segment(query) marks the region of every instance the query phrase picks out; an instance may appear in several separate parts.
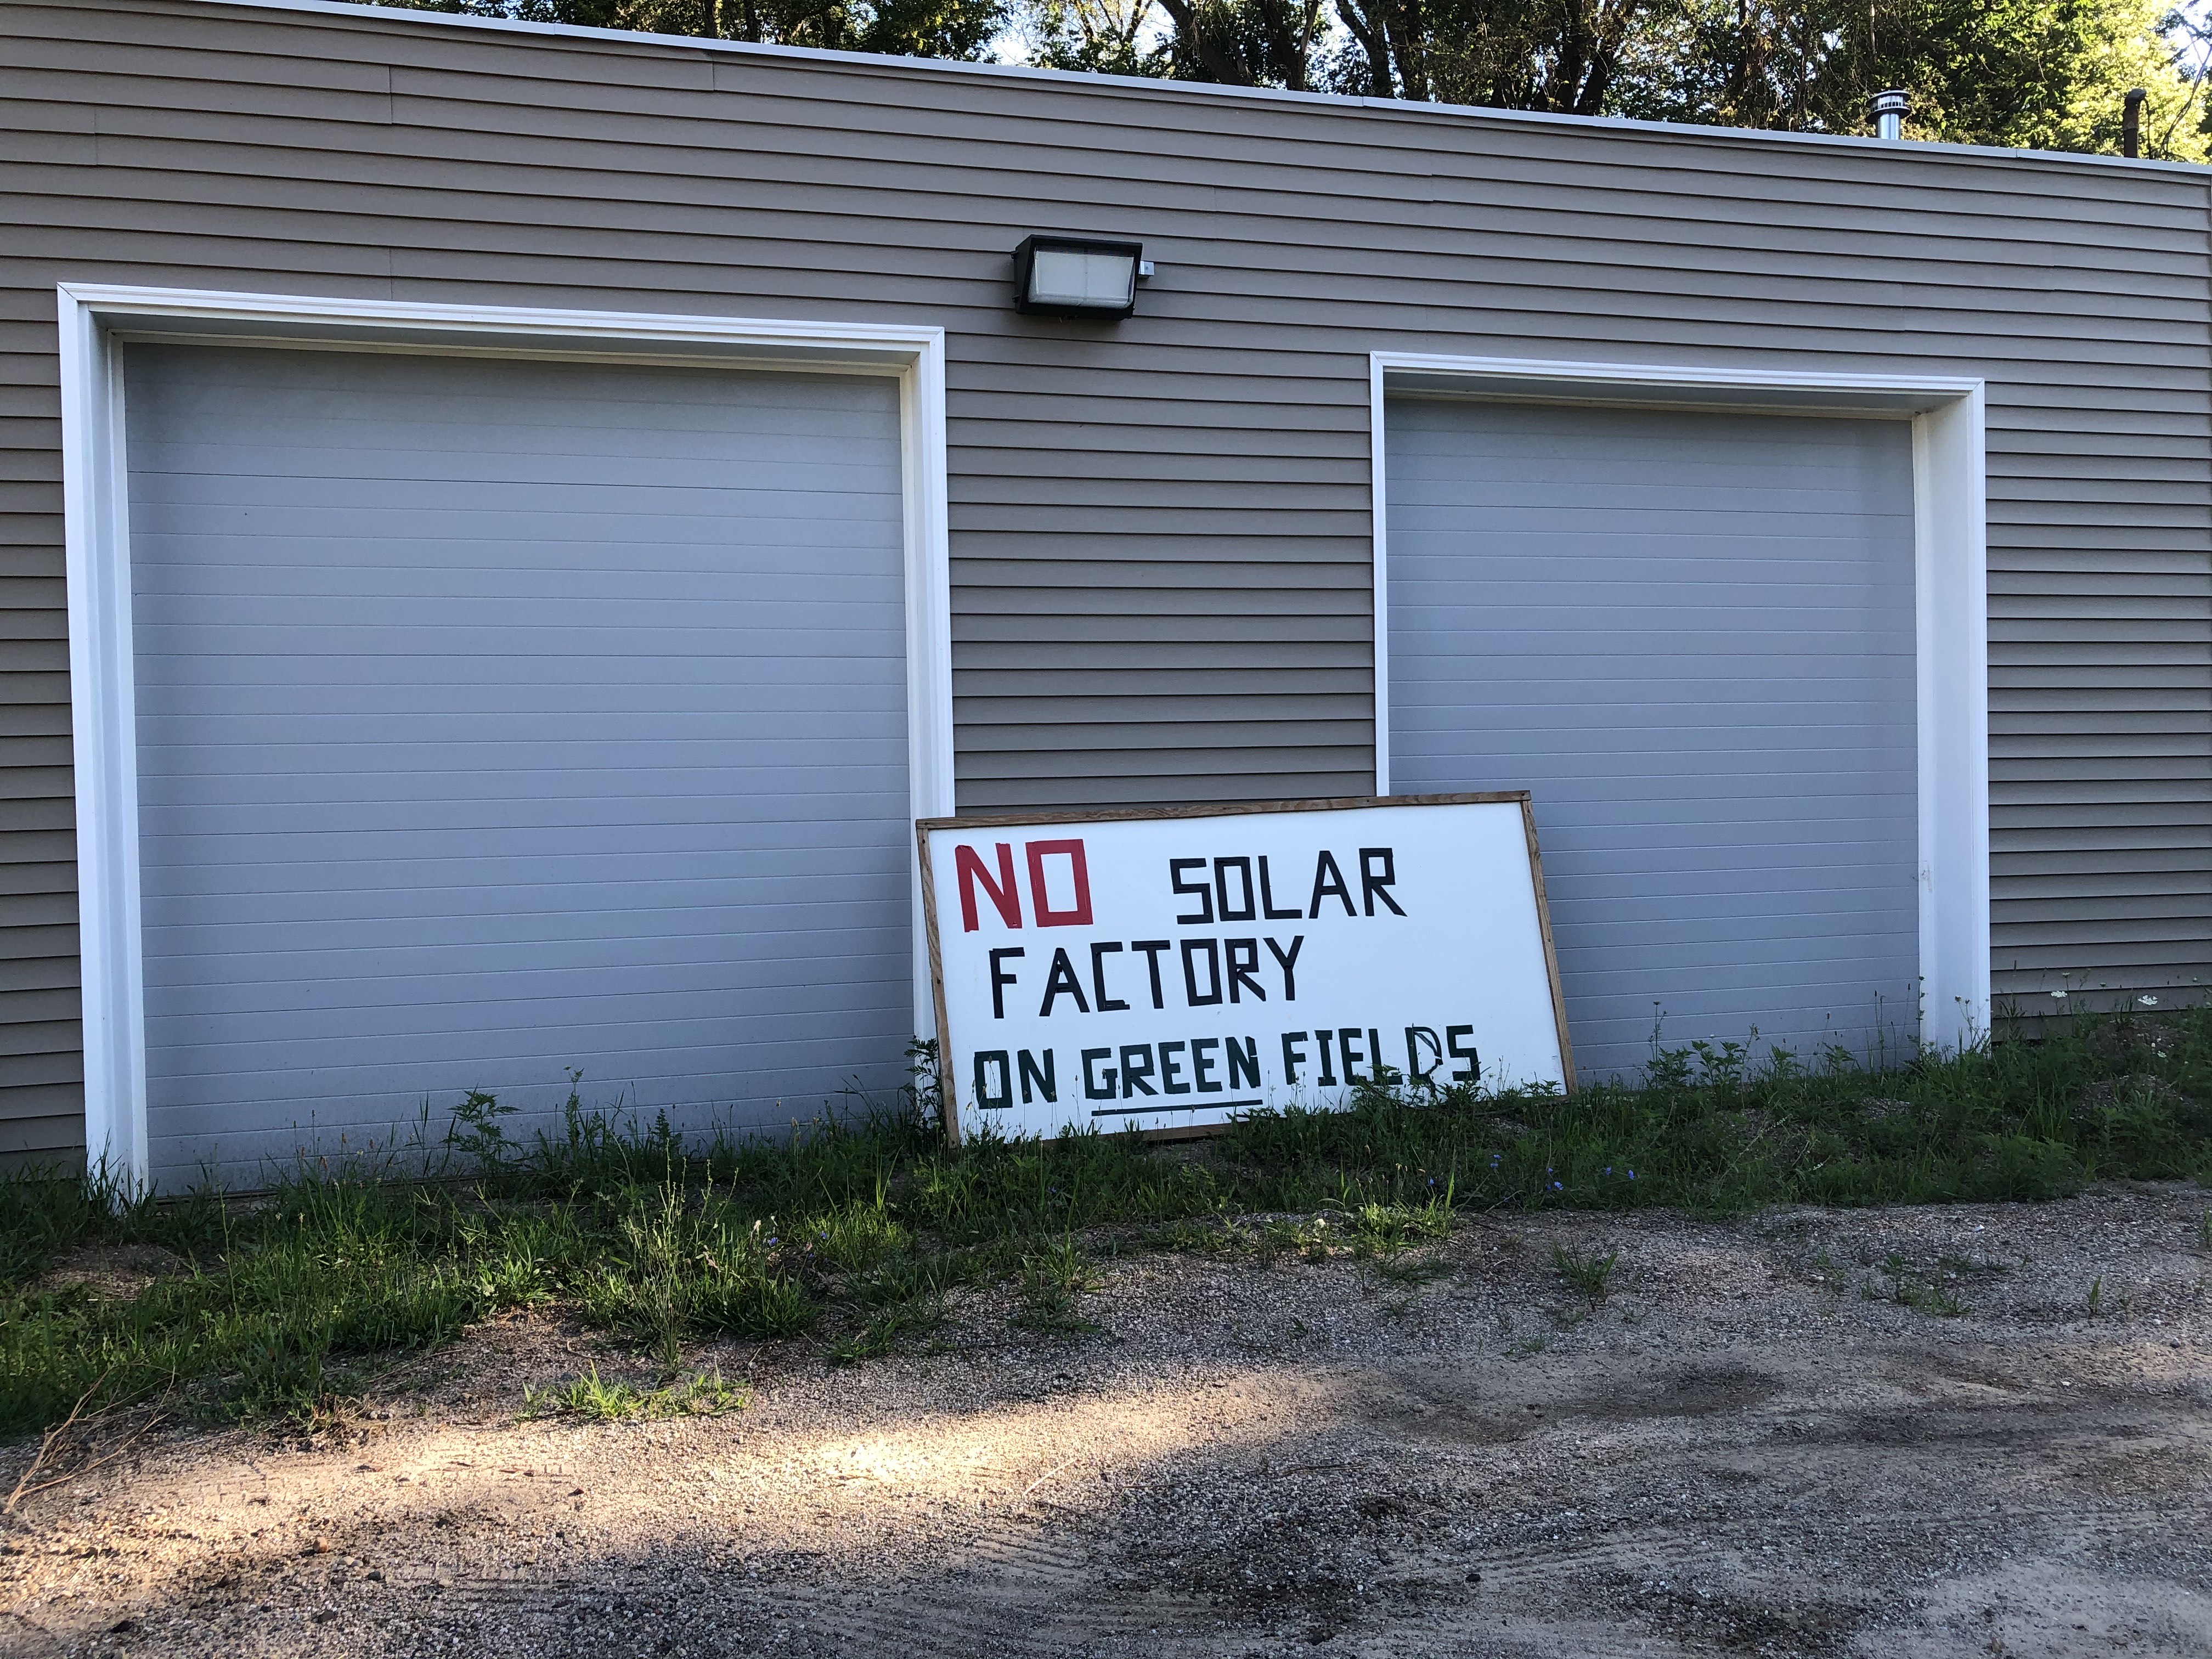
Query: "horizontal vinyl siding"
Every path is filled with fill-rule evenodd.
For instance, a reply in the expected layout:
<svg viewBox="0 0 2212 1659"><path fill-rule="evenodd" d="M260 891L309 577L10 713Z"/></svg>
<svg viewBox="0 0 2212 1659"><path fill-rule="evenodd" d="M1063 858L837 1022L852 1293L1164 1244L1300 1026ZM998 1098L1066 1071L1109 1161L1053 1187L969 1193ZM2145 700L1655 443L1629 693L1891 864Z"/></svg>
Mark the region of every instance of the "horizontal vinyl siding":
<svg viewBox="0 0 2212 1659"><path fill-rule="evenodd" d="M2183 986L2212 970L2212 411L2205 181L2184 173L1898 148L1829 146L960 71L887 60L857 64L436 24L392 12L335 17L161 0L20 0L6 8L0 76L0 659L24 749L0 775L0 836L35 891L0 891L0 959L46 962L68 987L70 776L55 719L66 708L52 285L59 279L643 311L932 323L947 329L958 802L972 809L1361 793L1373 775L1367 353L1376 349L1986 376L1988 392L1997 985ZM1160 267L1128 322L1105 327L1014 315L1007 252L1030 230L1139 234ZM53 1072L74 1064L74 1037L1 984L0 1009ZM13 1082L0 1064L0 1111L52 1115L65 1076Z"/></svg>
<svg viewBox="0 0 2212 1659"><path fill-rule="evenodd" d="M65 614L58 483L59 423L54 399L50 325L45 356L15 353L0 366L7 392L0 399L0 1167L75 1159L83 1149L82 1036Z"/></svg>

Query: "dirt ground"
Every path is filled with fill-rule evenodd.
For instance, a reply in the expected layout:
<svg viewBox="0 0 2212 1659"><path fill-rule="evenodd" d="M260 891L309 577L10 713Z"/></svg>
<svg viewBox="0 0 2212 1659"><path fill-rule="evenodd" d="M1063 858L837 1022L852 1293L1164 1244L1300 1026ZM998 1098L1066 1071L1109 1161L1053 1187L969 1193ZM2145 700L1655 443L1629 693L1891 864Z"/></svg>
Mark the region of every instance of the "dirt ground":
<svg viewBox="0 0 2212 1659"><path fill-rule="evenodd" d="M753 1388L747 1408L715 1417L616 1425L517 1419L524 1383L647 1371L596 1339L543 1317L489 1325L383 1392L356 1432L306 1443L245 1432L156 1430L106 1466L23 1499L0 1534L0 1650L16 1655L989 1655L1921 1656L2212 1655L2212 1316L2202 1219L2212 1194L2179 1187L2106 1189L2058 1204L1777 1214L1720 1225L1668 1215L1490 1217L1413 1255L1435 1278L1352 1263L1125 1258L1086 1307L1105 1334L1060 1340L1011 1330L1003 1298L966 1302L936 1349L836 1371L804 1345L723 1350L723 1371ZM1601 1302L1565 1285L1553 1246L1620 1256ZM31 1459L21 1447L0 1463L2 1494Z"/></svg>

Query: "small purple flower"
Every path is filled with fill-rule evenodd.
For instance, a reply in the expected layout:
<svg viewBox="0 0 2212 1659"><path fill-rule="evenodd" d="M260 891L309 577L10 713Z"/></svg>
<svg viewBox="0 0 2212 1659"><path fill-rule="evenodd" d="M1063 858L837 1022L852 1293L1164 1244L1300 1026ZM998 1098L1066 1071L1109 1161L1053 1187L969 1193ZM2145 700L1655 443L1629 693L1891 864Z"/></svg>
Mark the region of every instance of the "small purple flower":
<svg viewBox="0 0 2212 1659"><path fill-rule="evenodd" d="M1557 1191L1563 1191L1563 1183L1554 1181L1552 1184L1553 1190Z"/></svg>

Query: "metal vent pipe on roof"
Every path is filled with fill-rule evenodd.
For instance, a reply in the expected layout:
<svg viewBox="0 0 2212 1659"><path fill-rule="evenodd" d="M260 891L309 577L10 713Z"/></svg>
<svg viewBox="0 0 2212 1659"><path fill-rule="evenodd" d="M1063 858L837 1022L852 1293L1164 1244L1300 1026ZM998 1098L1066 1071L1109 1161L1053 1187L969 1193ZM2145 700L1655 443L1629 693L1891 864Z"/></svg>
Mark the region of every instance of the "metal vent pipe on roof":
<svg viewBox="0 0 2212 1659"><path fill-rule="evenodd" d="M2126 159L2139 159L2141 148L2141 112L2148 94L2143 88L2128 89L2124 97L2123 131L2122 137L2123 155Z"/></svg>
<svg viewBox="0 0 2212 1659"><path fill-rule="evenodd" d="M1884 141L1897 141L1902 138L1902 121L1909 109L1909 94L1904 89L1890 89L1879 92L1871 101L1877 137Z"/></svg>

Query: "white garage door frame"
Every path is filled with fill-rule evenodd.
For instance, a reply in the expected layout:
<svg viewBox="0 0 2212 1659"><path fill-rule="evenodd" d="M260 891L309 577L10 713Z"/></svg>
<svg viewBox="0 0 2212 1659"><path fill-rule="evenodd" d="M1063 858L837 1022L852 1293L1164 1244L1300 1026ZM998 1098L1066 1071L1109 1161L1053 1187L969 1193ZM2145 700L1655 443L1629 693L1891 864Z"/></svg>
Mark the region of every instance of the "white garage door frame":
<svg viewBox="0 0 2212 1659"><path fill-rule="evenodd" d="M909 785L913 816L929 818L953 812L944 330L934 326L749 319L223 293L65 283L58 286L68 607L82 992L88 1164L137 1189L149 1176L130 541L120 343L142 338L324 349L767 368L896 377L901 388ZM915 1031L930 1030L932 1016L917 871L914 886Z"/></svg>
<svg viewBox="0 0 2212 1659"><path fill-rule="evenodd" d="M1912 432L1917 688L1917 878L1922 1043L1947 1050L1977 1043L1988 1033L1991 991L1986 512L1984 383L1981 379L1759 370L1459 356L1381 351L1370 354L1376 703L1376 793L1389 793L1389 681L1385 398L1393 392L1469 397L1497 401L1911 421Z"/></svg>

